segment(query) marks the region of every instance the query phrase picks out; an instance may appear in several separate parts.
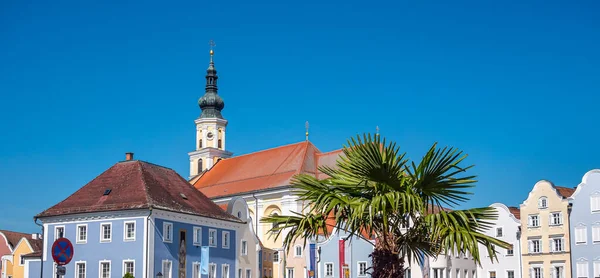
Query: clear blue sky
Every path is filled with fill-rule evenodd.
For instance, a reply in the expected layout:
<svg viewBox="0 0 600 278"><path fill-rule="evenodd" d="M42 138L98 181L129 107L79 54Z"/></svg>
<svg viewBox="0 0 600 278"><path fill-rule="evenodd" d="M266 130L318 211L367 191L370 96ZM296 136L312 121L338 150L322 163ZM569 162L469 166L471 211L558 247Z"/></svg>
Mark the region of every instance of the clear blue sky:
<svg viewBox="0 0 600 278"><path fill-rule="evenodd" d="M304 121L310 121L310 138L322 152L339 148L347 138L361 132L373 132L378 124L384 136L400 143L411 158L418 159L433 142L457 147L467 152L480 181L468 206L486 206L496 201L518 206L538 179L548 179L562 186L576 186L587 170L600 167L599 129L600 79L600 1L395 1L383 2L347 1L137 1L8 1L0 1L0 170L1 206L0 229L38 231L31 217L63 199L116 162L124 159L124 152L133 151L137 158L169 167L188 177L188 152L194 149L195 131L193 120L201 113L196 102L203 93L209 38L217 42L215 59L220 78L219 91L226 103L223 115L229 120L227 147L237 155L304 140Z"/></svg>

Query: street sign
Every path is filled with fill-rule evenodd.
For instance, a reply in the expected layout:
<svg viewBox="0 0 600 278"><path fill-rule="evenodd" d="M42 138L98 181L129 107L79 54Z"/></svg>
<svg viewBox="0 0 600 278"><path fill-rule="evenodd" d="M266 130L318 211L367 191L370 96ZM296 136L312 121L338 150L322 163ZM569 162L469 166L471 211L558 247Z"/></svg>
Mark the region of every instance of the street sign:
<svg viewBox="0 0 600 278"><path fill-rule="evenodd" d="M57 267L56 272L57 276L62 276L66 275L66 267L61 265L57 265Z"/></svg>
<svg viewBox="0 0 600 278"><path fill-rule="evenodd" d="M71 242L66 238L59 238L53 243L52 248L52 257L55 262L59 265L66 265L72 260L74 252L73 246Z"/></svg>

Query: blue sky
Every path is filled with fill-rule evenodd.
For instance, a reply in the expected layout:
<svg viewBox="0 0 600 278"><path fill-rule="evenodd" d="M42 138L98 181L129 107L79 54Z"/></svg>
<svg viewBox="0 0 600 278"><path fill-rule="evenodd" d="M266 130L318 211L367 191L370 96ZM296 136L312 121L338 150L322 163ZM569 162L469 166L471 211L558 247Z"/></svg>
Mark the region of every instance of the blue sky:
<svg viewBox="0 0 600 278"><path fill-rule="evenodd" d="M0 2L0 187L2 191L0 229L36 231L32 216L62 200L116 162L124 159L124 152L135 152L136 158L171 167L184 176L188 176L188 152L194 149L194 120L200 113L196 100L203 94L204 76L208 61L208 40L217 41L215 60L219 75L219 92L227 103L223 115L229 120L227 147L237 155L304 140L304 121L310 121L310 139L322 152L340 148L347 138L380 127L382 135L398 142L411 158L418 160L433 142L458 147L470 155L466 162L477 165L472 171L480 181L468 206L486 206L496 201L518 206L538 179L548 179L561 186L576 186L587 170L600 167L598 116L600 84L600 25L598 1L339 1L170 1L8 1Z"/></svg>

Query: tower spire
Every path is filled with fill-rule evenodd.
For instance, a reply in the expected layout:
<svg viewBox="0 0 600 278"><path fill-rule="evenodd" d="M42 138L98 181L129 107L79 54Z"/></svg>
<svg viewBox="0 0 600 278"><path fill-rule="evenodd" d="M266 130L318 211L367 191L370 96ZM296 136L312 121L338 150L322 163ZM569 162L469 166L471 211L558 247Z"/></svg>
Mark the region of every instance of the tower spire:
<svg viewBox="0 0 600 278"><path fill-rule="evenodd" d="M221 112L224 107L224 102L221 97L217 93L218 89L217 84L217 78L218 80L217 72L214 65L214 59L213 61L214 52L213 48L215 45L214 41L211 40L209 43L210 49L209 53L210 55L210 59L209 66L207 70L206 80L205 93L199 100L198 103L202 111L200 118L216 118L223 119Z"/></svg>

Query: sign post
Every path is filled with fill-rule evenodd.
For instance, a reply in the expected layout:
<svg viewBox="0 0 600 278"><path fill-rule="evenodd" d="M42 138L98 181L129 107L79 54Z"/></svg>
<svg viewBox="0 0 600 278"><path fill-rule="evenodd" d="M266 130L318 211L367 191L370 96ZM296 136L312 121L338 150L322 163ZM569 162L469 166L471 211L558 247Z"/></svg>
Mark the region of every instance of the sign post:
<svg viewBox="0 0 600 278"><path fill-rule="evenodd" d="M66 238L58 238L53 244L51 249L53 261L57 264L56 273L58 277L66 275L66 269L64 265L68 264L72 260L74 253L74 249L72 243Z"/></svg>

